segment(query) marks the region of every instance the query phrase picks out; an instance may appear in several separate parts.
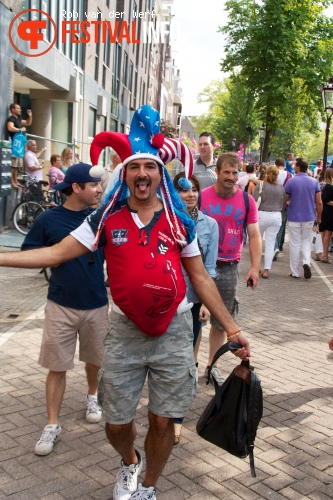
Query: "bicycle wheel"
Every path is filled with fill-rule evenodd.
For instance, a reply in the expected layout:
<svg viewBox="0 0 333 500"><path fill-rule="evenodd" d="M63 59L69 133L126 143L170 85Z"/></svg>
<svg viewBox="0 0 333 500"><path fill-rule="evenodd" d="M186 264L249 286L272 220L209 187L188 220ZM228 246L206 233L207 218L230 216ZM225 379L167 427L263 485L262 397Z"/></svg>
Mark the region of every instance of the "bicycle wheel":
<svg viewBox="0 0 333 500"><path fill-rule="evenodd" d="M30 201L28 202L23 202L16 206L13 213L13 222L16 230L22 234L26 235L27 234L38 215L44 211L43 207L36 202Z"/></svg>

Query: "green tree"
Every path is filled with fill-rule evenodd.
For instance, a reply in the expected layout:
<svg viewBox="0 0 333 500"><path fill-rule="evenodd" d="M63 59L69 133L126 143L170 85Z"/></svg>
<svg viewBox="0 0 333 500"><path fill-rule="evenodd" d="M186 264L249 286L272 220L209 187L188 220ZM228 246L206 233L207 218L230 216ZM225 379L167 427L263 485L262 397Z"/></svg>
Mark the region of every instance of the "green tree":
<svg viewBox="0 0 333 500"><path fill-rule="evenodd" d="M209 102L209 107L208 112L197 119L196 124L196 130L198 135L205 130L212 132L217 139L221 144L221 151L229 151L238 147L242 143L248 148L249 138L251 143L255 135L256 125L258 120L254 108L254 97L247 87L246 82L239 74L234 73L230 78L211 82L198 96L199 102ZM236 146L233 145L233 139L236 139ZM250 135L247 126L252 130Z"/></svg>
<svg viewBox="0 0 333 500"><path fill-rule="evenodd" d="M192 118L191 119L196 129L196 132L198 136L205 131L211 132L215 136L217 141L221 144L221 139L218 135L215 126L215 122L223 116L223 104L228 92L224 80L213 80L198 96L198 103L208 103L208 111L198 117Z"/></svg>
<svg viewBox="0 0 333 500"><path fill-rule="evenodd" d="M220 114L215 116L214 125L214 131L221 140L223 151L229 151L235 148L237 149L241 143L247 146L249 141L252 141L256 127L256 122L257 118L255 113L254 106L255 101L253 95L248 88L244 79L240 74L234 73L225 83L227 91L220 102ZM251 134L248 133L247 126L252 130ZM236 147L233 143L236 138Z"/></svg>
<svg viewBox="0 0 333 500"><path fill-rule="evenodd" d="M323 158L323 154L325 134L325 130L321 130L319 134L313 135L310 136L309 145L304 154L307 159L309 163L316 161ZM331 140L328 146L328 156L333 155L333 139L330 135Z"/></svg>
<svg viewBox="0 0 333 500"><path fill-rule="evenodd" d="M170 138L175 138L177 135L177 130L170 122L163 119L161 121L160 127L160 131L165 137Z"/></svg>
<svg viewBox="0 0 333 500"><path fill-rule="evenodd" d="M290 121L295 116L297 121L302 124L302 132L297 125L293 134L295 139L290 149L296 147L304 131L315 132L318 128L318 112L322 113L321 97L318 88L321 83L327 81L332 72L333 66L331 54L333 47L333 21L323 14L324 8L333 1L297 0L264 0L259 3L253 0L228 0L225 5L229 20L226 26L219 28L226 37L225 56L221 64L222 71L230 72L238 68L255 100L255 107L261 122L266 124L266 134L263 151L263 159L267 160L272 147L280 141L274 140L277 129L282 133L282 120L290 111L292 102L294 106ZM295 90L301 94L295 98Z"/></svg>

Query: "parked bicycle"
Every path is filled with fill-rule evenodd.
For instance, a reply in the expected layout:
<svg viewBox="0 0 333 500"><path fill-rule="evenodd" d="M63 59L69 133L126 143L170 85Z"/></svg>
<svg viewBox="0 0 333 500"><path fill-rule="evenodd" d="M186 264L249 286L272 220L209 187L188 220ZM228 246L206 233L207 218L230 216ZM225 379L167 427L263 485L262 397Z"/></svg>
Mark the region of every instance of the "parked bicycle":
<svg viewBox="0 0 333 500"><path fill-rule="evenodd" d="M50 184L45 181L37 181L27 173L23 173L23 178L24 186L21 192L21 200L13 211L12 218L15 229L22 234L26 235L32 226L36 218L45 210L63 203L66 198L54 189L46 189L44 188Z"/></svg>

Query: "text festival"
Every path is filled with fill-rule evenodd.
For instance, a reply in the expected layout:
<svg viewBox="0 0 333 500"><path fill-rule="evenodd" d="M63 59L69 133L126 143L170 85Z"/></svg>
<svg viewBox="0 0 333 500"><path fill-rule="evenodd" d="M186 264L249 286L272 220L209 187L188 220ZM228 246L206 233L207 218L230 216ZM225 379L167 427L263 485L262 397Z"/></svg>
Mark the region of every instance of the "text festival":
<svg viewBox="0 0 333 500"><path fill-rule="evenodd" d="M102 14L100 11L96 12L85 12L85 17L90 20L78 21L79 14L76 12L70 12L63 10L60 15L67 20L61 22L62 42L81 43L85 44L90 43L120 43L125 40L129 43L157 43L161 40L162 44L169 32L168 29L169 23L165 22L154 22L150 21L142 22L142 39L137 39L137 20L129 22L123 20L126 16L126 12L109 11L109 19L117 19L113 24L108 20L102 20ZM133 19L137 19L144 20L154 18L156 11L148 12L133 11Z"/></svg>

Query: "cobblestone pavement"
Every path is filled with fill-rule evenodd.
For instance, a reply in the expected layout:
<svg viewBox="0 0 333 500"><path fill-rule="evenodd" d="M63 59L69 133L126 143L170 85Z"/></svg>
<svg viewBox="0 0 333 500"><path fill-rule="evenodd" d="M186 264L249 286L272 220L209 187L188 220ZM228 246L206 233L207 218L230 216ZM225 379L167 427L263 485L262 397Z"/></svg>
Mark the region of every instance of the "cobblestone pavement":
<svg viewBox="0 0 333 500"><path fill-rule="evenodd" d="M208 350L208 329L204 328L204 336L200 351L198 394L186 419L180 445L174 448L169 461L158 483L157 496L158 500L259 499L333 499L333 354L328 350L327 341L333 335L332 320L333 264L313 263L311 280L289 278L289 257L287 245L284 252L280 253L268 280L260 279L257 289L252 291L242 282L249 263L248 248L244 248L239 291L240 303L239 324L248 332L252 347L252 363L261 378L264 392L264 413L255 444L256 479L251 477L248 460L237 459L198 437L195 432L196 422L213 393L212 386L206 386L203 379ZM82 363L76 361L75 369L68 373L67 388L61 412L62 438L48 457L34 456L33 449L46 422L44 389L46 371L37 364L42 331L43 314L47 285L42 275L35 270L0 269L0 343L1 349L0 392L0 498L61 500L66 499L107 499L112 497L112 490L120 460L106 440L103 423L89 425L85 420L85 376ZM142 451L147 427L147 399L144 391L137 415L138 449ZM237 362L231 354L227 354L218 363L225 377Z"/></svg>

